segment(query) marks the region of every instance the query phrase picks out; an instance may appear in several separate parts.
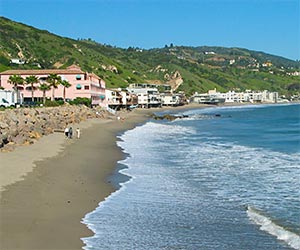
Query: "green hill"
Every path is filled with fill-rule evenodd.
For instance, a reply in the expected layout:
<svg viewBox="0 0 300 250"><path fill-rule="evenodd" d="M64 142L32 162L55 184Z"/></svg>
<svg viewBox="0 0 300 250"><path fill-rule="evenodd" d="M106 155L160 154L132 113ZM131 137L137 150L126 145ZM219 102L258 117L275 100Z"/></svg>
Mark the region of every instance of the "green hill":
<svg viewBox="0 0 300 250"><path fill-rule="evenodd" d="M77 40L61 37L33 27L12 21L0 16L0 72L7 69L52 68L65 68L73 64L77 64L84 70L95 73L104 79L109 87L126 87L130 83L142 83L146 82L153 83L169 84L178 90L183 90L189 95L196 91L205 92L210 89L215 88L220 91L231 90L243 90L248 89L277 91L281 94L291 94L299 90L300 82L300 77L288 75L299 70L300 65L299 61L294 61L281 57L260 52L239 48L209 47L210 46L195 47L175 46L171 45L161 48L148 50L137 48L122 49L97 43L90 39L82 40ZM13 58L18 58L24 60L24 64L10 63Z"/></svg>

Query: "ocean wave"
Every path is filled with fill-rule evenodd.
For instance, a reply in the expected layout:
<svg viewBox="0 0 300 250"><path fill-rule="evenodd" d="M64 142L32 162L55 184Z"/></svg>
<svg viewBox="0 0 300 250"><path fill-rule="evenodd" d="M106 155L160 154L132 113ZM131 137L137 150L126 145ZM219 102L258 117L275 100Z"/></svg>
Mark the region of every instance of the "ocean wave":
<svg viewBox="0 0 300 250"><path fill-rule="evenodd" d="M291 247L297 250L300 250L300 236L286 229L281 226L276 224L272 219L267 217L267 216L262 215L259 211L249 206L248 205L247 214L251 221L260 226L260 229L272 235L285 242Z"/></svg>

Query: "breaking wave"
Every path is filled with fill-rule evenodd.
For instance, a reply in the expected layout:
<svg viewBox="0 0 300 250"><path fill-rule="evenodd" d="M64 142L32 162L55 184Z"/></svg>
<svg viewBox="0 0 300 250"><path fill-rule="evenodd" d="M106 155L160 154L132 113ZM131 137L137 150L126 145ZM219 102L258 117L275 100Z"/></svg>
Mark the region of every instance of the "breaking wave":
<svg viewBox="0 0 300 250"><path fill-rule="evenodd" d="M251 221L260 226L260 229L272 235L285 242L291 247L297 250L300 250L300 236L286 229L272 221L272 219L265 216L260 213L255 209L251 207L248 207L247 212L248 215Z"/></svg>

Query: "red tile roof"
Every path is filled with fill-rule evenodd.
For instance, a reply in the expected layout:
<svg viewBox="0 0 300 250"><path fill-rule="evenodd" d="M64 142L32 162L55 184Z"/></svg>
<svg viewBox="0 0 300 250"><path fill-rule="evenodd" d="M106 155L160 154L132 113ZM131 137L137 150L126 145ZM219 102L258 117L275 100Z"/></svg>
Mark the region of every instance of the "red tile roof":
<svg viewBox="0 0 300 250"><path fill-rule="evenodd" d="M81 74L86 73L80 69L73 70L69 69L39 69L37 70L8 70L0 73L0 75L39 75L60 74Z"/></svg>

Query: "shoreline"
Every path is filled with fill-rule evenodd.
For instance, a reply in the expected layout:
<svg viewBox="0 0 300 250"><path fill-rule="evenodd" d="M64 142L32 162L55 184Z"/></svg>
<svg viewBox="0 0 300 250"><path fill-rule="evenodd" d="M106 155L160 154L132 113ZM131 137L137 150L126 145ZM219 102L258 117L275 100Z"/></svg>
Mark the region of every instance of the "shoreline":
<svg viewBox="0 0 300 250"><path fill-rule="evenodd" d="M154 110L136 110L129 113L121 113L122 120L90 120L79 125L82 129L82 137L78 139L66 139L63 134L53 134L30 146L19 147L16 151L1 154L0 166L19 168L16 172L7 171L5 175L14 177L1 184L0 219L0 249L81 249L84 245L81 239L94 234L82 221L85 215L95 209L99 203L117 189L108 182L108 177L115 171L117 162L126 156L116 144L118 134L130 129L147 120L148 116ZM36 153L40 154L37 148L50 154L36 155ZM56 150L46 151L52 147L57 147ZM28 165L20 170L19 165ZM28 159L27 164L23 164L24 159ZM59 142L54 140L61 136ZM6 179L3 174L1 178Z"/></svg>

